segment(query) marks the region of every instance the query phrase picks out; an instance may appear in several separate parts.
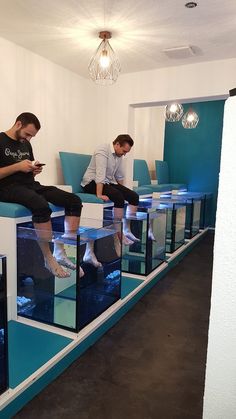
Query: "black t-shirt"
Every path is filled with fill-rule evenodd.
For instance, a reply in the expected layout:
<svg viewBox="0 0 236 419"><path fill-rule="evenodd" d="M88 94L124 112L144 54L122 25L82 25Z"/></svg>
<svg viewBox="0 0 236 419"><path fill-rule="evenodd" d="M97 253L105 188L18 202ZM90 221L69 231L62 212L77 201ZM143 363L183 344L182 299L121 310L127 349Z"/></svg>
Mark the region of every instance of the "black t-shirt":
<svg viewBox="0 0 236 419"><path fill-rule="evenodd" d="M34 159L32 148L30 142L26 140L21 141L17 141L12 139L3 132L0 135L0 168L12 165L25 159L33 161ZM34 177L32 172L26 173L20 171L4 178L0 179L0 188L6 186L13 184L28 184L34 182Z"/></svg>

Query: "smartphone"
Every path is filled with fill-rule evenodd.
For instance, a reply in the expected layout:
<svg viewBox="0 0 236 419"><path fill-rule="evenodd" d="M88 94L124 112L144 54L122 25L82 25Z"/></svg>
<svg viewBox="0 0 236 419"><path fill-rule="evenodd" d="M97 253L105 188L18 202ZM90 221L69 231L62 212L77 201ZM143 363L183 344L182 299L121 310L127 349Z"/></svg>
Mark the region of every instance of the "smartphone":
<svg viewBox="0 0 236 419"><path fill-rule="evenodd" d="M44 163L37 163L35 164L34 165L34 166L39 167L41 167L45 165Z"/></svg>

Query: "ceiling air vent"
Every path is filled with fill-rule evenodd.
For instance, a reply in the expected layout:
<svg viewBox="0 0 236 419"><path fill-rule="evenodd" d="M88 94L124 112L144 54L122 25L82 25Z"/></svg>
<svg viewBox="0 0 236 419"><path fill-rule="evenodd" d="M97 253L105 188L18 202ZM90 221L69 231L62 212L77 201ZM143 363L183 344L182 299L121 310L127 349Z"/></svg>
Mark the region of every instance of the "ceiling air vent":
<svg viewBox="0 0 236 419"><path fill-rule="evenodd" d="M181 47L176 47L165 49L163 51L169 58L174 59L180 59L189 58L195 55L195 53L192 47L190 46L179 46Z"/></svg>

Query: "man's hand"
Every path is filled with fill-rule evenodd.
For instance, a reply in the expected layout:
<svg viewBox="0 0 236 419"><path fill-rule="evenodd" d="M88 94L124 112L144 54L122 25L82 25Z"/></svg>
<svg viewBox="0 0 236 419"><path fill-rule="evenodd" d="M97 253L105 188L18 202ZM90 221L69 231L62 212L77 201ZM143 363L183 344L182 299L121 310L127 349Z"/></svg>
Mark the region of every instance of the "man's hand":
<svg viewBox="0 0 236 419"><path fill-rule="evenodd" d="M26 159L19 162L0 168L0 179L2 179L12 175L20 171L21 172L28 173L33 172L34 177L37 174L41 173L42 169L42 167L34 166L30 160Z"/></svg>
<svg viewBox="0 0 236 419"><path fill-rule="evenodd" d="M109 197L105 195L102 194L104 185L101 183L97 183L96 188L96 196L104 201L109 201Z"/></svg>
<svg viewBox="0 0 236 419"><path fill-rule="evenodd" d="M32 161L26 159L21 161L17 163L16 163L18 171L21 171L25 173L32 172L34 170L34 166L32 165Z"/></svg>
<svg viewBox="0 0 236 419"><path fill-rule="evenodd" d="M43 168L41 167L43 166L37 166L37 163L39 163L39 161L35 161L33 165L33 175L35 176L41 173Z"/></svg>
<svg viewBox="0 0 236 419"><path fill-rule="evenodd" d="M104 195L98 195L96 196L104 201L109 201L110 200L108 196Z"/></svg>

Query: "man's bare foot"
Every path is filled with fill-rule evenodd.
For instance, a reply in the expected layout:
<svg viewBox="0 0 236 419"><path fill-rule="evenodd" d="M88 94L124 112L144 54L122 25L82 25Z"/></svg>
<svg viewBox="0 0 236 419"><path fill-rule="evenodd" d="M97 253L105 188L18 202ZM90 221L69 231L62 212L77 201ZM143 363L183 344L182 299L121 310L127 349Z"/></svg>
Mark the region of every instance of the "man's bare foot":
<svg viewBox="0 0 236 419"><path fill-rule="evenodd" d="M133 244L134 244L134 240L133 242L130 238L123 234L122 241L123 245L127 245L129 246Z"/></svg>
<svg viewBox="0 0 236 419"><path fill-rule="evenodd" d="M94 252L90 248L86 248L86 250L83 258L83 262L90 264L91 264L96 268L100 268L102 267L102 263L98 261L96 256Z"/></svg>
<svg viewBox="0 0 236 419"><path fill-rule="evenodd" d="M150 228L148 231L148 239L150 239L152 241L156 241L156 239L152 230Z"/></svg>
<svg viewBox="0 0 236 419"><path fill-rule="evenodd" d="M72 270L75 270L76 268L76 264L73 263L67 256L64 248L60 247L59 249L55 249L54 247L54 251L53 256L60 265Z"/></svg>
<svg viewBox="0 0 236 419"><path fill-rule="evenodd" d="M49 257L50 258L45 259L45 266L55 277L62 278L66 278L70 277L70 273L62 268L62 267L56 260L53 256Z"/></svg>
<svg viewBox="0 0 236 419"><path fill-rule="evenodd" d="M123 235L127 238L133 242L140 242L140 239L135 236L134 235L131 231L123 231Z"/></svg>
<svg viewBox="0 0 236 419"><path fill-rule="evenodd" d="M114 246L117 256L117 257L121 257L121 243L120 239L116 233L114 236Z"/></svg>
<svg viewBox="0 0 236 419"><path fill-rule="evenodd" d="M67 268L72 270L76 270L76 264L75 264L69 259L63 246L59 245L56 243L54 247L53 259L62 267L63 266ZM80 266L79 268L79 278L83 277L85 274L82 268ZM63 271L68 273L68 272L63 269ZM69 275L66 276L70 276L70 273Z"/></svg>

